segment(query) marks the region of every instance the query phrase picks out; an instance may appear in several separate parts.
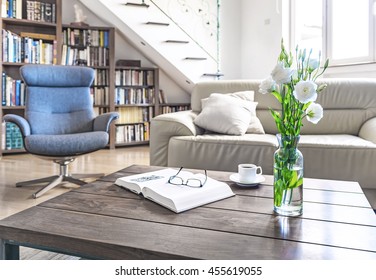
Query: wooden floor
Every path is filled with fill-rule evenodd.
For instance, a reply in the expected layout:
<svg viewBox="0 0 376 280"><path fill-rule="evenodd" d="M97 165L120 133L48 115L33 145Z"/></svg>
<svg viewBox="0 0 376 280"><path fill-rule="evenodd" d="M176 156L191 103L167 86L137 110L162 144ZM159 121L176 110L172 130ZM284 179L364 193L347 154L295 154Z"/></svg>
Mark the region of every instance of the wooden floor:
<svg viewBox="0 0 376 280"><path fill-rule="evenodd" d="M58 174L59 170L58 165L49 161L43 160L28 154L20 154L18 155L6 155L1 158L0 163L0 220L10 215L40 203L78 186L70 184L59 186L49 191L38 199L33 199L31 195L41 187L29 187L15 188L16 182L45 177ZM102 173L109 174L133 164L140 164L149 165L149 146L138 146L134 147L121 148L113 150L104 149L78 158L71 165L70 173Z"/></svg>
<svg viewBox="0 0 376 280"><path fill-rule="evenodd" d="M16 182L45 177L58 174L59 170L57 164L26 154L19 154L17 155L5 155L0 160L0 219L1 219L35 205L65 192L78 186L70 184L59 186L51 190L44 195L37 199L32 199L32 194L37 191L40 187L31 187L15 188ZM137 147L130 147L113 150L104 149L88 155L77 158L71 165L70 173L102 173L109 174L133 164L140 164L149 165L149 146L139 146ZM56 260L60 259L65 260L74 260L79 258L71 256L21 247L21 259L48 260Z"/></svg>

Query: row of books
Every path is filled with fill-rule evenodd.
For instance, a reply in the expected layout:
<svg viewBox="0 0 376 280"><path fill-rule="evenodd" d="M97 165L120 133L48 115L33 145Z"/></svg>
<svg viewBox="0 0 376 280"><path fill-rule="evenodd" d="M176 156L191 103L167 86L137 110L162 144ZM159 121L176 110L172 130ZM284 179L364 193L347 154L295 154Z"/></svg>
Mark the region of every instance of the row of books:
<svg viewBox="0 0 376 280"><path fill-rule="evenodd" d="M109 84L108 70L97 69L93 69L95 70L95 73L93 85L96 86L108 86Z"/></svg>
<svg viewBox="0 0 376 280"><path fill-rule="evenodd" d="M68 27L68 28L63 30L63 44L65 45L79 47L86 47L90 46L95 47L100 47L109 48L109 31L104 30L88 29L77 29Z"/></svg>
<svg viewBox="0 0 376 280"><path fill-rule="evenodd" d="M2 144L2 150L21 149L24 147L23 142L22 135L20 130L17 125L7 122L2 122L2 129L3 133L2 138L3 139Z"/></svg>
<svg viewBox="0 0 376 280"><path fill-rule="evenodd" d="M143 123L128 125L116 126L116 136L115 141L117 144L128 143L144 141L149 141L150 137L150 125L147 121Z"/></svg>
<svg viewBox="0 0 376 280"><path fill-rule="evenodd" d="M91 89L91 93L93 100L93 105L102 106L108 106L109 104L109 93L108 95L109 88L107 87L92 87Z"/></svg>
<svg viewBox="0 0 376 280"><path fill-rule="evenodd" d="M39 1L26 1L26 10L24 7L24 0L2 0L2 18L9 18L24 19L38 21L43 22L56 23L56 4L47 2Z"/></svg>
<svg viewBox="0 0 376 280"><path fill-rule="evenodd" d="M121 124L127 124L136 123L149 122L154 116L154 108L152 107L121 107L116 109L119 114L119 118L118 123Z"/></svg>
<svg viewBox="0 0 376 280"><path fill-rule="evenodd" d="M3 72L2 75L2 106L23 106L25 103L25 87L24 83L20 80L18 80L14 79Z"/></svg>
<svg viewBox="0 0 376 280"><path fill-rule="evenodd" d="M115 103L116 104L120 105L131 104L153 104L154 102L154 88L116 88Z"/></svg>
<svg viewBox="0 0 376 280"><path fill-rule="evenodd" d="M95 67L105 67L109 65L109 52L107 48L101 47L93 47L89 46L84 49L74 48L76 47L71 47L67 45L63 45L62 50L62 56L61 65L77 65Z"/></svg>
<svg viewBox="0 0 376 280"><path fill-rule="evenodd" d="M152 70L139 70L124 69L120 70L116 70L115 73L115 84L118 86L153 86L154 84L154 71Z"/></svg>
<svg viewBox="0 0 376 280"><path fill-rule="evenodd" d="M48 41L41 39L36 39L34 38L21 36L12 32L8 30L2 29L2 40L3 44L2 52L3 62L24 63L51 64L56 63L56 52L57 44L56 40Z"/></svg>
<svg viewBox="0 0 376 280"><path fill-rule="evenodd" d="M190 110L190 106L188 105L181 105L179 106L162 106L161 111L162 114L170 113L175 112Z"/></svg>

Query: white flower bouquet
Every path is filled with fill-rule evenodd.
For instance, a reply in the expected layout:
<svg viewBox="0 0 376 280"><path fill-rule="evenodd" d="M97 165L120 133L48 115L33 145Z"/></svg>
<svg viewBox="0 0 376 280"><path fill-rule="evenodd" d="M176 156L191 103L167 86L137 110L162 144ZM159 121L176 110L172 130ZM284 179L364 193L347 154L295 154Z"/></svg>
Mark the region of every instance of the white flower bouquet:
<svg viewBox="0 0 376 280"><path fill-rule="evenodd" d="M329 64L329 60L326 61L322 69L320 69L320 57L317 59L311 57L312 49L307 56L306 50L300 50L296 47L296 60L291 53L287 54L282 40L281 47L281 52L278 58L278 62L268 78L261 82L259 90L262 94L270 93L275 96L281 104L281 112L270 109L277 126L277 128L281 135L299 135L301 130L303 117L307 117L308 121L317 124L323 116L323 107L315 102L318 96L326 87L325 83L318 87L315 81L319 77L325 72Z"/></svg>

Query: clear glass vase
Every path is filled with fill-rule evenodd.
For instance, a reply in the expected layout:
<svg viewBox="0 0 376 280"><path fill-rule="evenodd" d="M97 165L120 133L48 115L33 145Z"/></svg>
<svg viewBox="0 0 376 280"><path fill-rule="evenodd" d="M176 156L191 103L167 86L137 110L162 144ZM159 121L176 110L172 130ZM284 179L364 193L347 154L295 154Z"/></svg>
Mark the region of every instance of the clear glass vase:
<svg viewBox="0 0 376 280"><path fill-rule="evenodd" d="M303 155L297 148L300 136L287 136L278 134L277 137L279 144L279 148L274 154L274 211L279 214L289 216L297 216L302 214L303 210Z"/></svg>

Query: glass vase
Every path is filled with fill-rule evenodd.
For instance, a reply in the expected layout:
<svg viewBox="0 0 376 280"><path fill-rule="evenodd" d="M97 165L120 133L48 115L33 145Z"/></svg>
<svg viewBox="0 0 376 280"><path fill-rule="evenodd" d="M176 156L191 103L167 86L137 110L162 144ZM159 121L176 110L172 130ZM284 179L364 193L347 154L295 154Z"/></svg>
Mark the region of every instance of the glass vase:
<svg viewBox="0 0 376 280"><path fill-rule="evenodd" d="M297 148L300 136L287 136L278 134L277 136L279 147L274 154L274 211L279 214L287 216L297 216L302 214L303 210L303 155Z"/></svg>

